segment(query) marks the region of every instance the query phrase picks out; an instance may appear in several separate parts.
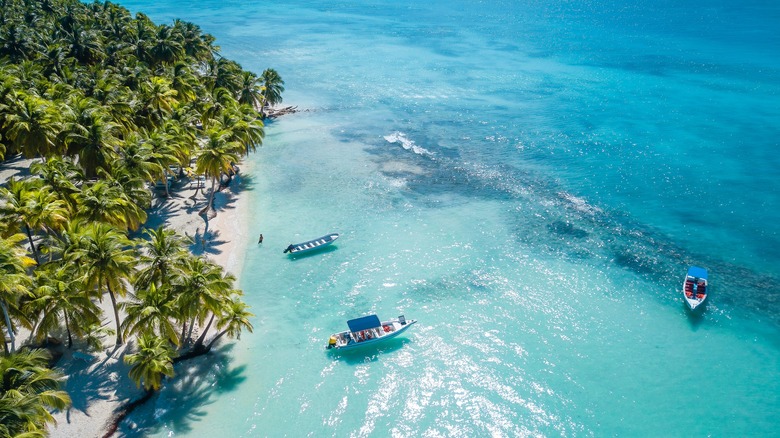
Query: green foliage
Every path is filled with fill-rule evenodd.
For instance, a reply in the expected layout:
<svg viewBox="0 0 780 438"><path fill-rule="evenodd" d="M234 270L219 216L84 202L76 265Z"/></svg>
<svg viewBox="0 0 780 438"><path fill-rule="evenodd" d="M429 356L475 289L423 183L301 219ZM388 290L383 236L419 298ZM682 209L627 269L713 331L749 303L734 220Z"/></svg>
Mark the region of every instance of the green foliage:
<svg viewBox="0 0 780 438"><path fill-rule="evenodd" d="M174 345L184 349L195 324L202 332L194 347L201 348L212 324L217 330L207 349L222 337L237 338L243 330L252 330L249 310L234 287L235 278L219 266L186 251L188 240L164 228L146 232L146 238L130 239L127 232L143 227L151 200L150 182L166 178L172 165L187 166L196 158L196 172L213 180L207 208L211 206L217 182L243 156L262 144L264 135L261 108L281 102L284 81L270 68L260 76L243 70L239 64L220 56L214 38L193 24L179 20L158 26L141 12L134 16L118 4L69 0L0 0L0 160L18 155L39 159L31 167L32 177L7 181L0 189L0 328L6 355L0 357L0 436L46 436L45 426L53 421L49 410L66 408L70 399L56 386L60 376L45 367L45 354L33 352L13 353L17 326L29 327L38 341L65 330L70 349L75 340L97 348L111 329L100 325L104 317L96 303L107 295L112 299L118 344L127 336L137 336L137 352L127 356L131 378L148 389L158 389L164 376L173 376ZM120 307L126 312L124 323L119 318Z"/></svg>
<svg viewBox="0 0 780 438"><path fill-rule="evenodd" d="M125 362L132 366L129 374L132 380L139 386L143 385L146 390L152 389L159 390L163 376L173 377L174 373L172 359L175 354L165 339L160 338L152 335L144 334L138 340L138 344L137 353L126 355Z"/></svg>
<svg viewBox="0 0 780 438"><path fill-rule="evenodd" d="M28 350L5 356L0 356L0 436L46 436L45 429L47 424L55 422L50 412L51 409L64 409L71 405L71 401L67 393L59 389L62 378L61 374L48 368L49 353L44 350Z"/></svg>

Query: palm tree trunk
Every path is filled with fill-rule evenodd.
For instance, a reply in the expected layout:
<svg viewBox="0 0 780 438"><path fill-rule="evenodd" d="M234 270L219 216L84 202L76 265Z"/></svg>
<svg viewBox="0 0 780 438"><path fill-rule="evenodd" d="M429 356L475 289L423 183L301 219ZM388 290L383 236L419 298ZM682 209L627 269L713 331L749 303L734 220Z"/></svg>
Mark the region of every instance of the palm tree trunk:
<svg viewBox="0 0 780 438"><path fill-rule="evenodd" d="M67 311L63 311L63 312L65 323L68 339L68 348L69 350L72 346L72 339L71 332L69 326L69 321Z"/></svg>
<svg viewBox="0 0 780 438"><path fill-rule="evenodd" d="M215 318L215 316L212 312L212 315L209 321L209 322L203 331L193 347L193 351L198 349L202 346L209 329Z"/></svg>
<svg viewBox="0 0 780 438"><path fill-rule="evenodd" d="M212 186L207 205L206 210L207 216L209 211L213 209L213 202L215 194L215 187L217 179L218 178L212 177Z"/></svg>
<svg viewBox="0 0 780 438"><path fill-rule="evenodd" d="M122 333L121 334L120 322L117 304L115 296L107 281L106 285L112 302L115 318L117 330L116 332L117 336L116 341L116 345L120 345L123 344Z"/></svg>
<svg viewBox="0 0 780 438"><path fill-rule="evenodd" d="M195 325L195 317L193 317L189 325L189 328L187 337L191 339L192 335Z"/></svg>
<svg viewBox="0 0 780 438"><path fill-rule="evenodd" d="M167 176L165 171L163 171L162 174L162 181L164 185L165 189L166 198L169 198L170 196L168 185L168 181Z"/></svg>
<svg viewBox="0 0 780 438"><path fill-rule="evenodd" d="M25 222L25 229L30 243L31 249L37 264L40 265L40 261L39 258L33 239L30 227Z"/></svg>
<svg viewBox="0 0 780 438"><path fill-rule="evenodd" d="M9 338L11 342L11 352L15 351L15 337L13 331L13 326L12 326L5 301L0 300L0 306L2 309L4 316L8 334ZM9 352L8 347L6 343L4 337L3 342L4 351L7 353Z"/></svg>
<svg viewBox="0 0 780 438"><path fill-rule="evenodd" d="M212 346L225 334L227 333L227 330L223 330L223 331L216 335L207 346L206 349L207 350L211 350Z"/></svg>
<svg viewBox="0 0 780 438"><path fill-rule="evenodd" d="M183 348L185 341L186 331L187 325L186 318L184 322L183 322L180 339L180 344Z"/></svg>

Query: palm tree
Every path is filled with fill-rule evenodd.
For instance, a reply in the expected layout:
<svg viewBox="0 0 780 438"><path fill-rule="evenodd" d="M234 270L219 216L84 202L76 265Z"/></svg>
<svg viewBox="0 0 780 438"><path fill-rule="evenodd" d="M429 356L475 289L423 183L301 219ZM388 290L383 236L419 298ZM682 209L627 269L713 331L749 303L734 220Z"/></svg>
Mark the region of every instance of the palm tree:
<svg viewBox="0 0 780 438"><path fill-rule="evenodd" d="M163 184L165 188L165 196L169 197L168 179L169 167L181 161L177 155L179 152L176 148L176 142L172 139L163 131L159 129L155 129L150 134L145 141L149 146L152 151L150 157L150 161L156 164L160 171L156 176Z"/></svg>
<svg viewBox="0 0 780 438"><path fill-rule="evenodd" d="M83 188L76 198L79 208L75 218L91 222L101 222L125 229L135 229L146 220L146 214L142 207L128 198L119 184L109 180L100 180Z"/></svg>
<svg viewBox="0 0 780 438"><path fill-rule="evenodd" d="M135 279L135 288L140 289L146 288L153 284L160 286L169 286L177 268L187 256L186 242L185 238L178 234L174 230L170 230L161 225L156 230L148 229L144 232L150 239L143 242L141 246L145 253L141 258L141 262L145 267L139 271Z"/></svg>
<svg viewBox="0 0 780 438"><path fill-rule="evenodd" d="M154 182L156 176L163 172L162 166L153 160L154 151L149 143L141 136L137 132L132 132L126 139L124 143L124 147L121 154L112 166L113 170L123 169L131 176L150 182Z"/></svg>
<svg viewBox="0 0 780 438"><path fill-rule="evenodd" d="M127 284L133 277L137 263L137 255L131 247L132 243L126 236L115 228L105 223L96 223L88 226L85 233L70 256L69 262L79 264L85 275L85 280L88 290L95 290L102 299L103 287L107 291L111 300L114 312L117 334L116 345L122 344L123 340L117 302L115 294L124 297L127 291Z"/></svg>
<svg viewBox="0 0 780 438"><path fill-rule="evenodd" d="M187 330L189 323L190 333L193 329L196 321L199 317L202 323L205 319L203 310L204 304L211 305L216 305L216 299L211 300L212 294L208 291L231 287L224 283L221 267L204 258L188 254L182 261L181 265L177 271L177 276L172 280L173 288L172 292L175 297L176 314L178 319L182 321L182 327L179 345L183 345L188 337Z"/></svg>
<svg viewBox="0 0 780 438"><path fill-rule="evenodd" d="M61 374L48 368L49 353L44 350L28 350L5 356L0 356L0 436L40 437L48 435L46 430L47 424L57 424L49 410L68 408L72 402L66 392L59 389L62 378Z"/></svg>
<svg viewBox="0 0 780 438"><path fill-rule="evenodd" d="M7 187L0 187L0 199L5 201L0 207L0 214L12 223L21 224L28 238L32 253L37 263L40 263L39 256L33 238L33 231L58 229L66 221L67 215L65 204L46 188L40 188L39 180L23 180L17 181L14 177L7 181Z"/></svg>
<svg viewBox="0 0 780 438"><path fill-rule="evenodd" d="M138 340L138 352L136 353L127 355L124 360L128 364L132 366L129 374L132 380L140 387L142 383L146 391L157 390L160 388L163 376L173 377L174 373L172 358L174 353L165 339L146 334L141 336Z"/></svg>
<svg viewBox="0 0 780 438"><path fill-rule="evenodd" d="M142 289L135 289L135 299L121 303L120 307L125 310L126 316L122 324L124 337L134 334L148 334L158 336L175 345L179 342L174 324L175 309L173 298L170 292L171 287L166 285L160 286L153 283Z"/></svg>
<svg viewBox="0 0 780 438"><path fill-rule="evenodd" d="M31 266L36 263L25 254L24 249L18 244L26 238L21 233L5 238L0 238L0 309L4 315L0 321L0 325L4 325L11 345L10 351L15 350L15 337L12 317L16 317L16 320L24 325L29 326L25 314L21 312L19 308L22 298L30 295L31 280L26 271ZM3 334L3 346L5 353L9 352L5 339L5 334Z"/></svg>
<svg viewBox="0 0 780 438"><path fill-rule="evenodd" d="M214 49L211 44L214 42L214 37L207 34L203 34L200 28L196 24L175 19L173 25L174 30L178 35L185 53L189 56L199 61L205 61L212 58Z"/></svg>
<svg viewBox="0 0 780 438"><path fill-rule="evenodd" d="M199 325L203 325L207 317L210 321L202 329L201 335L196 341L193 347L195 351L201 349L208 332L212 324L217 316L225 313L225 306L228 305L230 300L233 295L239 292L232 288L235 281L235 277L229 273L222 272L221 280L211 282L208 286L202 290L200 296L202 309L199 315ZM219 271L223 271L220 266Z"/></svg>
<svg viewBox="0 0 780 438"><path fill-rule="evenodd" d="M77 272L76 267L67 263L52 262L35 271L35 284L34 297L23 307L30 314L41 315L33 332L37 340L41 340L46 338L52 330L59 329L61 323L65 325L68 341L68 349L73 345L72 332L82 337L88 333L86 329L99 323L101 319L101 311L91 298L84 294L84 285L83 276Z"/></svg>
<svg viewBox="0 0 780 438"><path fill-rule="evenodd" d="M157 28L157 31L151 42L149 49L149 54L152 60L151 65L166 64L171 64L182 58L184 54L184 49L182 45L177 39L176 33L172 27L166 25L162 25Z"/></svg>
<svg viewBox="0 0 780 438"><path fill-rule="evenodd" d="M141 84L139 95L141 104L141 114L144 118L143 123L138 124L149 127L154 127L161 126L162 122L167 114L169 114L173 107L177 102L177 91L173 89L170 81L164 77L156 76L152 76L149 81Z"/></svg>
<svg viewBox="0 0 780 438"><path fill-rule="evenodd" d="M232 171L232 167L233 163L237 162L238 158L235 152L237 148L240 148L240 144L234 141L230 141L230 132L222 129L212 128L206 132L206 141L202 150L196 161L196 173L205 175L212 180L211 192L206 206L201 213L207 215L213 212L213 202L217 181L220 177L222 173L226 174Z"/></svg>
<svg viewBox="0 0 780 438"><path fill-rule="evenodd" d="M259 110L263 105L264 98L263 94L264 90L263 83L263 79L259 78L251 72L247 71L243 71L240 76L240 89L237 99L240 104L250 105L250 106Z"/></svg>
<svg viewBox="0 0 780 438"><path fill-rule="evenodd" d="M223 303L217 322L217 326L220 331L212 340L206 348L206 350L210 350L215 343L222 337L226 335L230 338L240 339L240 334L243 329L248 330L251 334L253 327L249 319L255 315L247 311L248 306L240 300L240 294L236 294Z"/></svg>
<svg viewBox="0 0 780 438"><path fill-rule="evenodd" d="M45 186L50 187L56 197L64 203L72 213L76 210L75 197L79 190L75 183L84 183L84 177L81 169L70 160L66 158L53 157L45 161L36 161L30 165L30 170L32 174L39 176L42 180Z"/></svg>
<svg viewBox="0 0 780 438"><path fill-rule="evenodd" d="M21 92L8 103L8 112L5 118L6 134L17 150L22 151L27 157L47 156L64 151L56 143L57 134L61 129L54 107L46 100L31 94Z"/></svg>
<svg viewBox="0 0 780 438"><path fill-rule="evenodd" d="M197 97L196 89L198 85L196 76L192 72L192 70L189 64L183 61L178 61L168 71L167 75L171 80L171 88L176 91L179 101L184 102L189 102L195 100Z"/></svg>
<svg viewBox="0 0 780 438"><path fill-rule="evenodd" d="M282 93L284 90L284 82L277 72L273 69L270 68L263 71L261 77L264 85L262 110L264 111L267 107L275 105L282 102Z"/></svg>
<svg viewBox="0 0 780 438"><path fill-rule="evenodd" d="M115 155L120 141L116 136L118 125L109 121L109 116L105 111L94 99L82 98L70 102L64 109L65 124L64 131L66 135L65 141L69 154L78 156L78 163L84 170L87 178L94 178L97 174L97 169L102 168L107 170L108 164Z"/></svg>

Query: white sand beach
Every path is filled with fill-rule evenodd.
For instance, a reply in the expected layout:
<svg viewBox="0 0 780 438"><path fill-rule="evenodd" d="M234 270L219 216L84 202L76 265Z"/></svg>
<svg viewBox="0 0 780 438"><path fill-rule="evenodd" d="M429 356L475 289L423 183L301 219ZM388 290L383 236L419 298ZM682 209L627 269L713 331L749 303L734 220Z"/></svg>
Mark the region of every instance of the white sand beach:
<svg viewBox="0 0 780 438"><path fill-rule="evenodd" d="M193 183L187 177L173 184L169 197L156 197L150 210L146 226L153 229L162 224L194 239L194 243L190 248L193 253L204 255L238 277L242 266L242 255L248 242L256 243L257 236L246 236L246 205L249 197L237 195L245 188L241 176L252 172L248 163L243 163L240 171L230 186L216 193L214 205L218 215L207 222L198 213L205 205L210 187L210 181L206 182L205 193L199 191L195 200L191 199L196 190ZM53 413L58 425L51 428L51 437L102 437L115 410L125 404L143 395L143 390L136 387L128 376L129 367L122 361L126 352L132 352L132 341L115 348L113 335L104 339L104 350L86 354L74 345L73 349L62 348L64 354L55 365L68 377L64 387L72 399L72 407L65 411ZM12 177L20 178L27 175L30 161L19 158L7 161L0 168L0 182ZM105 323L112 328L114 324L110 300L106 297L101 304L105 317ZM17 348L29 341L30 334L21 332L17 339ZM192 360L197 361L209 360L207 355Z"/></svg>

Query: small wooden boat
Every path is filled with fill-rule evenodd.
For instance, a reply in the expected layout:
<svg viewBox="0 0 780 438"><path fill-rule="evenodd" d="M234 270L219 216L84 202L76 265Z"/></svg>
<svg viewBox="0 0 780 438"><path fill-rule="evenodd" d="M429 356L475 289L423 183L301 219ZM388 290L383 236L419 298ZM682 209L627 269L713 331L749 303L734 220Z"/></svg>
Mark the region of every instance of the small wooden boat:
<svg viewBox="0 0 780 438"><path fill-rule="evenodd" d="M332 233L306 242L289 245L284 251L283 253L298 254L315 250L331 244L340 236L336 233Z"/></svg>
<svg viewBox="0 0 780 438"><path fill-rule="evenodd" d="M401 334L412 325L416 323L416 320L408 320L402 315L397 318L381 322L375 313L367 316L347 321L349 330L333 334L330 337L327 345L327 349L346 350L376 344L395 337Z"/></svg>
<svg viewBox="0 0 780 438"><path fill-rule="evenodd" d="M683 284L683 296L688 307L692 310L696 309L699 306L706 300L708 294L707 290L708 286L708 273L706 269L694 266L689 268Z"/></svg>

